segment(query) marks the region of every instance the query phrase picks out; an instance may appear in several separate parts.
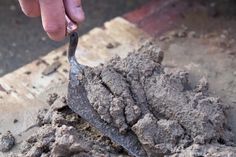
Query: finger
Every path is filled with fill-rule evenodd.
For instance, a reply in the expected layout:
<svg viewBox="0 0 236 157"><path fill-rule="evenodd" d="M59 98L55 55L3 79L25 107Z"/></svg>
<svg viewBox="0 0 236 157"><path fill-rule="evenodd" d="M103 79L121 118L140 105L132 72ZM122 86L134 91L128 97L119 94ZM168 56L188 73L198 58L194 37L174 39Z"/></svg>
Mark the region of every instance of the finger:
<svg viewBox="0 0 236 157"><path fill-rule="evenodd" d="M64 0L65 9L67 14L70 18L72 20L78 24L84 20L85 18L83 8L82 10L81 0Z"/></svg>
<svg viewBox="0 0 236 157"><path fill-rule="evenodd" d="M38 0L19 0L19 2L23 12L24 12L24 14L30 17L35 17L40 16L40 9Z"/></svg>
<svg viewBox="0 0 236 157"><path fill-rule="evenodd" d="M66 29L65 12L63 0L39 0L39 1L41 12L42 21L44 29L47 33L50 38L57 41L62 40L65 36L66 32L65 31Z"/></svg>

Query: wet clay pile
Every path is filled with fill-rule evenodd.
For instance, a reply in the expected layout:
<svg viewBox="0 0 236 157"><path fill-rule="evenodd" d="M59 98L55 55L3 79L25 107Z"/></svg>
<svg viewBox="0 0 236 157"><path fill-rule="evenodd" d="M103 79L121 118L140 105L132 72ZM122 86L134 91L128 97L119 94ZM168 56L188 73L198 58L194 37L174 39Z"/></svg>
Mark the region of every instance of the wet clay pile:
<svg viewBox="0 0 236 157"><path fill-rule="evenodd" d="M140 48L137 53L131 53L125 59L115 58L105 65L102 65L95 68L87 68L85 71L85 76L83 80L88 94L88 98L91 104L103 120L119 129L120 133L124 133L131 131L135 133L148 154L153 156L160 155L158 156L176 154L183 151L189 151L188 147L193 147L196 145L205 145L214 144L214 146L202 147L205 150L201 153L204 157L209 149L220 147L220 151L227 151L232 149L225 149L219 144L232 145L232 133L227 125L227 121L225 113L227 105L223 103L217 98L209 96L208 89L208 82L203 78L195 88L191 87L187 72L182 70L165 68L160 65L163 58L163 52L157 47L150 42Z"/></svg>
<svg viewBox="0 0 236 157"><path fill-rule="evenodd" d="M208 82L203 78L196 87L192 87L189 81L188 73L182 70L165 68L161 64L163 57L163 52L151 42L143 46L136 52L129 54L124 60L117 57L111 60L109 63L93 68L85 67L84 75L79 78L85 85L90 103L100 116L105 122L118 128L121 134L125 134L128 132L134 132L149 156L171 156L175 157L208 156L232 156L236 154L236 148L233 147L232 134L227 124L227 120L226 113L227 105L223 103L217 98L210 96L208 92ZM47 111L42 111L38 118L40 127L37 133L22 143L22 151L21 156L39 156L43 157L52 156L58 157L63 156L127 156L123 149L111 142L111 140L101 135L67 107L65 98L60 98L53 94L50 102L51 108Z"/></svg>
<svg viewBox="0 0 236 157"><path fill-rule="evenodd" d="M128 156L121 146L119 146L114 143L108 138L99 134L100 133L68 108L66 104L66 98L59 96L55 93L49 95L48 104L51 105L49 109L44 109L39 112L37 119L37 128L30 128L32 129L36 129L35 134L29 137L24 141L18 144L19 149L19 153L10 153L9 157L82 157L115 156Z"/></svg>

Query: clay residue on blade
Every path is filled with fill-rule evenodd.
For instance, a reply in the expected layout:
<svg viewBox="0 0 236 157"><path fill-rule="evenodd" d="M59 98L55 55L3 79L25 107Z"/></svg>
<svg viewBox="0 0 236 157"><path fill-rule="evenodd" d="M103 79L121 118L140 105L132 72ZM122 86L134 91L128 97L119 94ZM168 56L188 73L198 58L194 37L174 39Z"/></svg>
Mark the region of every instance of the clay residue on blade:
<svg viewBox="0 0 236 157"><path fill-rule="evenodd" d="M93 68L86 67L84 76L82 81L85 85L90 103L104 121L109 124L119 129L121 135L131 131L135 133L146 150L150 155L168 155L176 153L185 148L197 144L203 145L212 143L217 144L232 145L232 133L227 125L227 121L225 113L227 106L217 98L210 96L207 90L209 85L204 79L200 81L198 87L191 87L187 72L182 70L165 68L160 65L163 58L163 52L154 44L149 42L133 53L130 53L126 58L122 60L118 57L114 58L106 64Z"/></svg>

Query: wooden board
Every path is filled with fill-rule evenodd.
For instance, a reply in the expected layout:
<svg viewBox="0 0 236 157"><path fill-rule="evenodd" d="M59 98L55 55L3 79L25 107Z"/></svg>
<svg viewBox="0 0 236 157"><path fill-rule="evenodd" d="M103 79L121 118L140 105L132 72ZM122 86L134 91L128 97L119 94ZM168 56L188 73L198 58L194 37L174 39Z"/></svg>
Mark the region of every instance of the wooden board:
<svg viewBox="0 0 236 157"><path fill-rule="evenodd" d="M0 78L0 126L8 126L6 127L0 127L0 132L10 130L16 133L23 131L27 126L31 125L32 121L26 121L31 117L35 117L34 115L37 110L45 105L45 100L39 97L43 93L50 87L51 87L55 84L61 84L68 81L68 75L69 67L65 53L67 51L68 43L66 45L49 53L45 56L39 58L31 63L20 68L15 71ZM145 33L134 25L121 17L118 17L105 23L103 28L96 28L92 30L87 34L80 37L78 47L76 54L77 59L80 63L91 66L95 66L108 60L114 55L118 55L124 57L141 43L145 40L150 39L150 36ZM43 70L49 65L51 65L56 60L63 64L57 69L57 71L47 76L42 75ZM17 119L25 124L19 123L18 127L12 124L14 119ZM109 44L114 46L114 48L109 48Z"/></svg>
<svg viewBox="0 0 236 157"><path fill-rule="evenodd" d="M45 107L46 103L45 99L47 95L48 89L56 89L58 85L68 81L68 76L69 66L67 62L67 58L64 52L67 51L68 44L60 48L55 50L25 66L0 78L0 133L9 130L16 134L20 133L34 123L36 113L40 108ZM91 66L95 66L108 60L113 56L118 55L124 57L130 52L131 52L146 40L148 40L159 32L163 32L174 23L174 19L178 19L178 7L169 9L170 8L163 7L167 2L164 0L151 0L149 3L136 10L125 15L124 18L118 17L108 22L106 22L102 28L95 28L80 38L76 55L78 61L82 64ZM48 76L43 76L42 73L47 66L52 64L56 60L62 63L61 64L60 68L52 74ZM144 26L148 26L151 25L153 32L147 31ZM173 10L174 14L170 14L169 12L163 12L163 8L168 11ZM66 92L66 85L59 90L65 92ZM15 124L13 123L14 119L18 119L19 122ZM168 0L173 2L176 0ZM110 48L112 44L114 48ZM26 74L30 72L32 74Z"/></svg>

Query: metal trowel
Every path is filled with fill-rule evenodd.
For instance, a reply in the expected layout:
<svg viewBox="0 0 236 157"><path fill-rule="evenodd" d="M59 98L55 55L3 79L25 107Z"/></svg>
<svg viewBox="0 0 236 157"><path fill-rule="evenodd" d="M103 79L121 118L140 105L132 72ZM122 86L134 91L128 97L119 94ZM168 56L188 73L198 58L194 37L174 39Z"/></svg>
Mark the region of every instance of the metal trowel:
<svg viewBox="0 0 236 157"><path fill-rule="evenodd" d="M130 132L123 134L119 133L118 129L110 125L100 118L99 114L96 112L88 100L86 90L83 83L79 80L79 76L83 75L84 71L84 66L78 63L75 57L75 53L78 41L78 34L74 32L70 34L70 40L69 44L68 57L70 65L69 81L68 90L68 105L72 110L89 123L96 128L105 136L109 137L111 140L120 145L125 149L127 150L130 155L138 157L143 157L147 156L147 155L137 137L134 133Z"/></svg>

